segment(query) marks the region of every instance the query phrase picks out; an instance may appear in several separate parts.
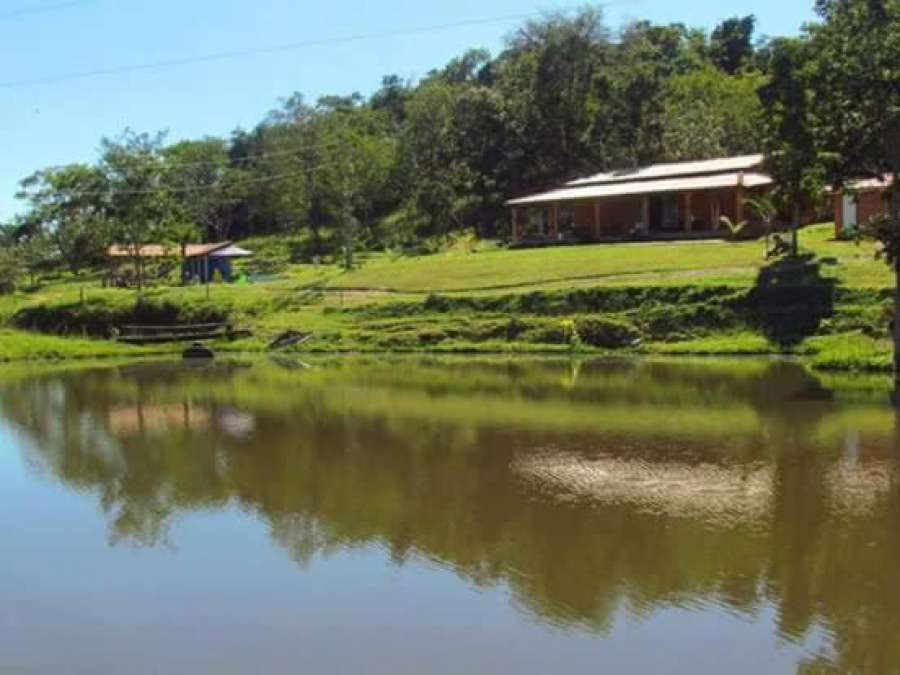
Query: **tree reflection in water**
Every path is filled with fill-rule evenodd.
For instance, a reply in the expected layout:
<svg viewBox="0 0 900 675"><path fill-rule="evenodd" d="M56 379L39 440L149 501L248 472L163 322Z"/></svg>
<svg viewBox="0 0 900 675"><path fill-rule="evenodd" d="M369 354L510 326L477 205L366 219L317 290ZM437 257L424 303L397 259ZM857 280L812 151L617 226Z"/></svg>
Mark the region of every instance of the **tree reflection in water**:
<svg viewBox="0 0 900 675"><path fill-rule="evenodd" d="M273 536L301 565L317 554L376 543L385 546L398 564L417 555L452 567L476 584L507 583L520 605L549 623L605 630L622 605L638 617L661 607L719 605L748 615L774 605L782 638L799 641L818 629L833 635L833 654L810 659L801 669L810 672L890 672L900 661L900 587L895 570L900 554L900 512L894 411L884 404L880 381L851 379L822 382L794 363L760 361L686 362L608 362L388 360L347 359L298 370L267 362L187 368L178 363L41 373L6 372L0 382L0 413L33 438L28 461L67 485L95 493L108 516L112 541L154 546L166 541L166 527L176 513L237 503L268 521Z"/></svg>

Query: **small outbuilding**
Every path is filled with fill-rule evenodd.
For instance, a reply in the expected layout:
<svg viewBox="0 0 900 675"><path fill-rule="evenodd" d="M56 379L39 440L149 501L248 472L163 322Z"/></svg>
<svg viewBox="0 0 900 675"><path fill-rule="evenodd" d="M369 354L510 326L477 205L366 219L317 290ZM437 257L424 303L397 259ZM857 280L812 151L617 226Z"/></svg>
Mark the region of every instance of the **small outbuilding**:
<svg viewBox="0 0 900 675"><path fill-rule="evenodd" d="M116 260L126 260L138 257L145 259L160 258L182 259L182 277L185 282L195 281L206 284L218 275L223 281L230 281L233 276L233 260L253 256L252 252L235 245L229 241L216 243L177 245L145 244L136 251L132 246L114 245L107 250L107 257Z"/></svg>
<svg viewBox="0 0 900 675"><path fill-rule="evenodd" d="M833 197L835 232L837 238L878 216L888 214L888 192L892 182L887 175L880 179L876 178L855 181L849 184L846 190L834 192Z"/></svg>

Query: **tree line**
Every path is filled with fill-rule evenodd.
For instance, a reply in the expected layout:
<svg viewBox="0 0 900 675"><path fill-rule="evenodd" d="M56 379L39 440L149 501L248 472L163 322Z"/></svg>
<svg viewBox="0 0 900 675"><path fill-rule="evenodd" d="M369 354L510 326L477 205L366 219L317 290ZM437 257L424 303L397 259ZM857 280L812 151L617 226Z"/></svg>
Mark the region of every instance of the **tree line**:
<svg viewBox="0 0 900 675"><path fill-rule="evenodd" d="M326 96L310 103L297 93L286 99L252 130L237 130L227 138L210 137L167 144L164 136L126 132L119 138L102 140L98 162L42 169L22 180L20 194L26 211L3 228L4 243L19 247L18 261L54 259L75 271L98 262L110 241L129 246L151 241L223 240L273 234L297 236L297 260L331 254L346 260L356 247L427 248L453 232L470 229L485 237L502 236L506 230L503 200L586 173L667 159L682 160L755 151L760 149L763 107L756 91L767 81L771 58L770 42L756 36L753 16L727 20L710 32L677 24L630 23L616 34L604 22L601 10L588 6L572 14L552 14L528 21L508 36L499 55L473 48L414 83L389 74L372 95Z"/></svg>

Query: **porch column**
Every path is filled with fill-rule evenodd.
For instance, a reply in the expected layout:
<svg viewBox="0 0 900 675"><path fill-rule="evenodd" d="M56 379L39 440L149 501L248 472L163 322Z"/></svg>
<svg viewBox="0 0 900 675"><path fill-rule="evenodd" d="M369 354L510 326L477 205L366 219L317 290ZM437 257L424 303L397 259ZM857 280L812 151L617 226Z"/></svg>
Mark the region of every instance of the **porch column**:
<svg viewBox="0 0 900 675"><path fill-rule="evenodd" d="M720 210L719 197L718 193L710 193L709 201L710 205L710 226L713 231L719 230L720 225L719 219L720 217Z"/></svg>
<svg viewBox="0 0 900 675"><path fill-rule="evenodd" d="M593 208L593 222L595 239L599 239L601 236L600 213L600 200L598 199L594 201Z"/></svg>
<svg viewBox="0 0 900 675"><path fill-rule="evenodd" d="M650 195L642 195L642 225L645 232L649 232L650 228Z"/></svg>
<svg viewBox="0 0 900 675"><path fill-rule="evenodd" d="M744 221L744 173L740 172L737 185L736 192L735 217L736 224Z"/></svg>
<svg viewBox="0 0 900 675"><path fill-rule="evenodd" d="M512 207L511 212L511 242L518 242L520 237L519 230L519 211L518 207Z"/></svg>
<svg viewBox="0 0 900 675"><path fill-rule="evenodd" d="M550 217L550 236L554 239L558 239L558 225L559 207L557 203L554 203L551 208Z"/></svg>
<svg viewBox="0 0 900 675"><path fill-rule="evenodd" d="M692 204L692 193L689 191L684 194L685 204L685 233L692 233L692 223L693 219Z"/></svg>

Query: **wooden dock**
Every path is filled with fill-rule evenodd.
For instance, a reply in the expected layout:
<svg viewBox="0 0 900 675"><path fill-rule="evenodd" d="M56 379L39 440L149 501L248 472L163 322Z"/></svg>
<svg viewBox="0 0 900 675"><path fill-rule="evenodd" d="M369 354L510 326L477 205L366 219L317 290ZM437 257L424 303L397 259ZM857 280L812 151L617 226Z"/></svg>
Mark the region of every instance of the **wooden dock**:
<svg viewBox="0 0 900 675"><path fill-rule="evenodd" d="M216 339L233 335L232 325L228 322L221 322L217 323L158 325L124 325L119 327L116 339L121 342L133 344L148 344L178 342L192 342Z"/></svg>

